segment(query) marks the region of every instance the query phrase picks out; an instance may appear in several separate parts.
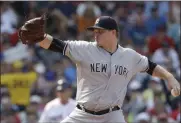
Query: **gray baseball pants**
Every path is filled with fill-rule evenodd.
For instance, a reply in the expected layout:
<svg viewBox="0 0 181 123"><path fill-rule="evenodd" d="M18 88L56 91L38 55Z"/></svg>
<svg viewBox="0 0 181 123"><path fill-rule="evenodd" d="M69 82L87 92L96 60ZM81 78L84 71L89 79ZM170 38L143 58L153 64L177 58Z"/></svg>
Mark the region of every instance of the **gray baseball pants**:
<svg viewBox="0 0 181 123"><path fill-rule="evenodd" d="M90 114L81 110L77 108L75 108L71 114L60 123L126 123L124 119L124 117L121 109L116 111L113 111L103 115L96 115Z"/></svg>

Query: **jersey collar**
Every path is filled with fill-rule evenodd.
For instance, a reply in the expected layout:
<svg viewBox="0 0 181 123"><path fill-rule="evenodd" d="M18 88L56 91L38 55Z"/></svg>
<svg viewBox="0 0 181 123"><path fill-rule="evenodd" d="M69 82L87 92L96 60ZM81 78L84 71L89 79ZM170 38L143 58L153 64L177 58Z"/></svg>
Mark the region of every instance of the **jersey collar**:
<svg viewBox="0 0 181 123"><path fill-rule="evenodd" d="M105 51L111 55L113 55L116 51L117 53L118 48L120 47L118 43L117 45L117 49L112 53L108 51L102 47L101 47L97 45L97 47Z"/></svg>

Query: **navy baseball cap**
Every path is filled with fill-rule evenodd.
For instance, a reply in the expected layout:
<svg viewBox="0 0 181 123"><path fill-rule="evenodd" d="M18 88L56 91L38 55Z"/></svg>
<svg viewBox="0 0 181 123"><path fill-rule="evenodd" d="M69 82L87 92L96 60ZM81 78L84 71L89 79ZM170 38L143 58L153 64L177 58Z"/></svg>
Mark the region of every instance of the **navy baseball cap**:
<svg viewBox="0 0 181 123"><path fill-rule="evenodd" d="M62 91L68 88L71 88L73 86L64 79L60 79L59 81L58 79L56 90L58 91Z"/></svg>
<svg viewBox="0 0 181 123"><path fill-rule="evenodd" d="M116 30L118 33L118 26L116 22L112 17L108 16L102 16L98 18L97 18L95 22L95 25L87 28L87 30L93 31L95 29L101 29L112 30Z"/></svg>

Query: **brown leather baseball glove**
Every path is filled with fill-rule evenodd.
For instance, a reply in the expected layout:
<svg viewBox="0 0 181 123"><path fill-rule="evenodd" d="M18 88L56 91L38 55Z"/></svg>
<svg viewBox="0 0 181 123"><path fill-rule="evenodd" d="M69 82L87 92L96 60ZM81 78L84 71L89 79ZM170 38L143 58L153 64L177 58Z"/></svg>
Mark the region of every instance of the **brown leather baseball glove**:
<svg viewBox="0 0 181 123"><path fill-rule="evenodd" d="M40 17L34 18L25 22L25 24L20 28L18 33L19 37L19 38L22 42L24 44L33 44L41 41L45 39L46 36L45 31L45 15L43 15Z"/></svg>

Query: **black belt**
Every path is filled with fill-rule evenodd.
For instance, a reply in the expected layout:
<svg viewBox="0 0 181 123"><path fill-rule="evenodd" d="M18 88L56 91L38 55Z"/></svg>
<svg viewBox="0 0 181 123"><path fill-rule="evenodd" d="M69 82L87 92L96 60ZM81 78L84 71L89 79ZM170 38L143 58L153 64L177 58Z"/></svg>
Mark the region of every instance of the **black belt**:
<svg viewBox="0 0 181 123"><path fill-rule="evenodd" d="M97 112L89 110L85 108L79 104L78 103L76 107L79 109L91 114L96 115L102 115L108 113L112 111L115 111L120 109L121 108L117 106L111 107L113 108L108 108L104 110L98 111Z"/></svg>

